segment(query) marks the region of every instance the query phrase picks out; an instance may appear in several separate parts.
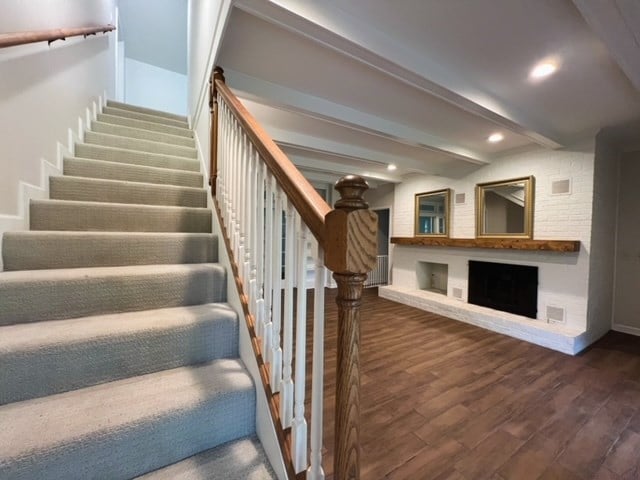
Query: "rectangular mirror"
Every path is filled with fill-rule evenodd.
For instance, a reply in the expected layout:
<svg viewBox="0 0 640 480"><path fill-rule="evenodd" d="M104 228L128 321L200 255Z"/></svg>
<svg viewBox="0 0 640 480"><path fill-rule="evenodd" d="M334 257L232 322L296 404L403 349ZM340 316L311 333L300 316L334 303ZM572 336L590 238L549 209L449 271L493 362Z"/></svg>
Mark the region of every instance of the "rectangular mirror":
<svg viewBox="0 0 640 480"><path fill-rule="evenodd" d="M443 190L421 193L415 195L415 222L414 226L415 236L436 236L449 237L449 217L450 195L450 189L443 189Z"/></svg>
<svg viewBox="0 0 640 480"><path fill-rule="evenodd" d="M530 176L504 181L484 183L476 185L476 238L533 238L534 177Z"/></svg>

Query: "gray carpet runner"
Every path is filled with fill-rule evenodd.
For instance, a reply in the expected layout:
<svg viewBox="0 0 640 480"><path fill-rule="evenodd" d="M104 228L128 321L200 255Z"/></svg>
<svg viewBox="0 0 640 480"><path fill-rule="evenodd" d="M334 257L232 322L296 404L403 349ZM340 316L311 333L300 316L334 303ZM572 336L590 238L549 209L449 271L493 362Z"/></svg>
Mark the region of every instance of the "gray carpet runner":
<svg viewBox="0 0 640 480"><path fill-rule="evenodd" d="M211 216L192 132L185 117L109 101L71 157L64 158L63 175L50 178L50 199L30 202L30 231L4 233L2 245L3 270L0 281L0 479L16 479L242 479L276 479L255 433L255 386L238 356L239 326L237 314L226 303L226 274L217 262L218 240L211 232Z"/></svg>

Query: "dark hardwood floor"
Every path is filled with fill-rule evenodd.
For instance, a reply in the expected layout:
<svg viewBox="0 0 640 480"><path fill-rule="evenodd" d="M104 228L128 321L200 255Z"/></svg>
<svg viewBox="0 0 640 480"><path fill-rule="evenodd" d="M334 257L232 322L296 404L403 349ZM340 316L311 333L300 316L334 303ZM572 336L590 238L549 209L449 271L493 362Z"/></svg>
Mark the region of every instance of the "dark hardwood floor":
<svg viewBox="0 0 640 480"><path fill-rule="evenodd" d="M361 415L362 479L464 479L468 480L589 479L640 479L640 338L611 332L581 355L573 357L377 297L377 289L367 289L363 305L361 362L362 366ZM325 425L332 425L335 393L335 359L336 309L332 291L327 291L327 318L325 396ZM325 465L327 478L332 478L332 457L333 431L325 430Z"/></svg>

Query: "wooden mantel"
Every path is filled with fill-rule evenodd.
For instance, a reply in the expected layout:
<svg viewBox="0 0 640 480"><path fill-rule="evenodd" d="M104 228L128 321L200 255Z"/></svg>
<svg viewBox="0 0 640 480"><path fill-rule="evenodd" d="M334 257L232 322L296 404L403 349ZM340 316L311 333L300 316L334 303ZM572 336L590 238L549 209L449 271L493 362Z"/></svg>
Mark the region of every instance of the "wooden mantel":
<svg viewBox="0 0 640 480"><path fill-rule="evenodd" d="M497 238L480 238L482 239L466 238L426 237L391 237L391 243L399 245L470 248L497 249L526 250L541 251L564 252L578 252L580 249L580 241L572 240L543 240L521 239Z"/></svg>

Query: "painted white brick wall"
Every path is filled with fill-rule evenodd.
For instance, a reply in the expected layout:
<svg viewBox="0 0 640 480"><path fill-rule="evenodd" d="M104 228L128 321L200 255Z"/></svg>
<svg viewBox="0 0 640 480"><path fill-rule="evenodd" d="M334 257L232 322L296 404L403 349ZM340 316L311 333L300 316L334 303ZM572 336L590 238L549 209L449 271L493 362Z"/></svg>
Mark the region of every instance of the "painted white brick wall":
<svg viewBox="0 0 640 480"><path fill-rule="evenodd" d="M468 260L478 260L539 266L538 321L546 322L546 305L565 308L566 327L583 332L587 327L588 287L593 189L594 147L590 144L560 151L539 150L502 157L462 178L457 179L432 176L409 176L395 188L392 236L413 236L414 198L415 193L451 187L453 195L465 192L466 204L457 205L452 201L451 224L451 236L458 238L475 238L475 184L533 175L535 179L534 239L556 239L579 240L581 244L580 253L558 253L521 251L395 246L393 250L392 283L400 287L417 288L416 265L417 261L429 261L449 264L449 282L447 296L452 297L452 288L461 288L466 303L468 284ZM551 181L570 178L572 190L570 195L551 195Z"/></svg>

